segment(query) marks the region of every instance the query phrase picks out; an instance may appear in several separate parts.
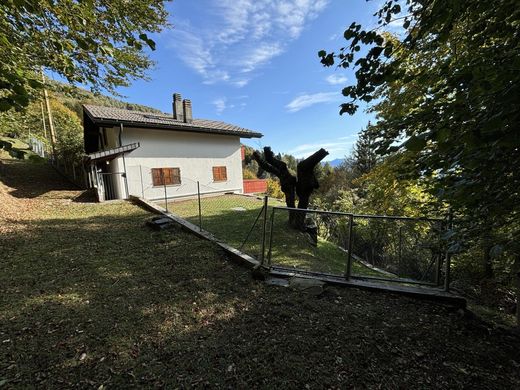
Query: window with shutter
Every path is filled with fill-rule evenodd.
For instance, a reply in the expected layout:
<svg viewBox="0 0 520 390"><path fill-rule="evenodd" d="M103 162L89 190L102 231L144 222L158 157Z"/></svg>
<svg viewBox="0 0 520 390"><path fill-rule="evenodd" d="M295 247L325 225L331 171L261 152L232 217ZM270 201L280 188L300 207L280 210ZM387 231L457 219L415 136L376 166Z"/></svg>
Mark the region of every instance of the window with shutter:
<svg viewBox="0 0 520 390"><path fill-rule="evenodd" d="M163 184L162 179L162 169L158 168L153 168L152 170L152 174L153 186L159 186Z"/></svg>
<svg viewBox="0 0 520 390"><path fill-rule="evenodd" d="M217 182L218 181L227 181L227 171L225 166L215 166L217 167L213 167L213 181Z"/></svg>
<svg viewBox="0 0 520 390"><path fill-rule="evenodd" d="M172 174L172 184L181 184L180 168L171 168Z"/></svg>
<svg viewBox="0 0 520 390"><path fill-rule="evenodd" d="M181 184L180 168L152 168L152 176L153 186L170 185L176 185Z"/></svg>

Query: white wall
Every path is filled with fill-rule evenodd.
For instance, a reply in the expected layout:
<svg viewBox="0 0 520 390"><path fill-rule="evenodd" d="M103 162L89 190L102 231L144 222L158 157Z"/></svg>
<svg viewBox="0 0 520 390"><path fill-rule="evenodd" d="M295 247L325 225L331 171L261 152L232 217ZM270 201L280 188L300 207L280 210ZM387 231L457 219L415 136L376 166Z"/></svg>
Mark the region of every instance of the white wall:
<svg viewBox="0 0 520 390"><path fill-rule="evenodd" d="M200 182L201 193L224 192L232 191L241 193L243 189L240 138L236 136L217 135L166 130L124 128L122 138L122 145L140 142L140 147L132 152L125 155L129 191L129 195L143 196L148 199L160 199L165 197L163 186L153 187L151 168L180 168L181 184L167 186L167 197L171 198L197 194L197 181ZM213 182L212 166L227 166L227 182ZM122 169L122 161L119 164Z"/></svg>

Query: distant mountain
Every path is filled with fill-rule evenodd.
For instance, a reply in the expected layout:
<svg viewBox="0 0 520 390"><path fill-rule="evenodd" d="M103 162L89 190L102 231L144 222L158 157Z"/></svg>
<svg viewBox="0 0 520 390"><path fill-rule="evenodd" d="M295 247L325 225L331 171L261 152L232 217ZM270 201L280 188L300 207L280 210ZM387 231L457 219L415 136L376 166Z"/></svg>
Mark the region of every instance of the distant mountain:
<svg viewBox="0 0 520 390"><path fill-rule="evenodd" d="M326 162L328 162L330 166L335 167L339 166L344 160L345 159L338 159L340 158L329 161Z"/></svg>

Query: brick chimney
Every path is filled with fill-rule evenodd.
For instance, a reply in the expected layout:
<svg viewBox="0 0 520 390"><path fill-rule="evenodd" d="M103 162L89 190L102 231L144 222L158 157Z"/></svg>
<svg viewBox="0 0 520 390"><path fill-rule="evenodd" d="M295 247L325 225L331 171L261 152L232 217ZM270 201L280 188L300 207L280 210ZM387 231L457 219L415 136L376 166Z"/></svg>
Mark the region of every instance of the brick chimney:
<svg viewBox="0 0 520 390"><path fill-rule="evenodd" d="M186 99L182 101L183 110L184 120L185 123L193 123L192 108L191 100L187 99Z"/></svg>
<svg viewBox="0 0 520 390"><path fill-rule="evenodd" d="M182 100L181 94L177 93L173 93L173 104L172 102L173 109L173 118L177 120L184 121L183 105Z"/></svg>

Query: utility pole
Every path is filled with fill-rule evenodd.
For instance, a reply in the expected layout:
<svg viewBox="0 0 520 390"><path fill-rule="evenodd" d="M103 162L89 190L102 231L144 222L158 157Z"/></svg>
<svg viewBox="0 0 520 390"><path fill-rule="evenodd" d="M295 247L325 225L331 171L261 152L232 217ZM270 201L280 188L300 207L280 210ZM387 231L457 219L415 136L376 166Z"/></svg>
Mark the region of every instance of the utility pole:
<svg viewBox="0 0 520 390"><path fill-rule="evenodd" d="M40 102L41 109L42 119L44 133L44 137L47 141L47 129L45 117L44 107L43 102Z"/></svg>
<svg viewBox="0 0 520 390"><path fill-rule="evenodd" d="M51 139L51 143L53 155L54 158L56 154L56 136L54 127L52 114L50 106L48 94L46 89L45 86L44 87L43 92L44 93L44 97L49 123L49 127ZM45 85L45 77L42 69L42 78L43 84Z"/></svg>

